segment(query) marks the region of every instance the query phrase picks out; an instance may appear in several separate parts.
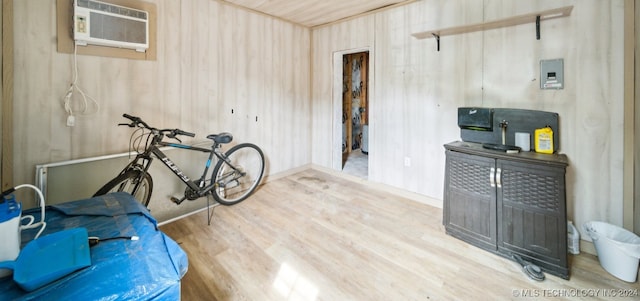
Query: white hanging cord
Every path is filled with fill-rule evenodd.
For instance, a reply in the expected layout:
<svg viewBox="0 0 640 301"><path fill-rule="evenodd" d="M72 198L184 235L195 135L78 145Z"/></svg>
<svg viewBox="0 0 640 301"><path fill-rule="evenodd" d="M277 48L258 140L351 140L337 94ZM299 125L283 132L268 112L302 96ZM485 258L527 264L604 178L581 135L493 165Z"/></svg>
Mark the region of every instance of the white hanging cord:
<svg viewBox="0 0 640 301"><path fill-rule="evenodd" d="M81 96L82 114L87 114L88 108L88 99L92 102L95 107L95 112L98 112L100 108L99 103L92 97L88 95L82 90L78 84L78 78L79 76L77 60L77 46L74 42L73 65L73 72L72 81L64 97L64 108L68 116L67 125L73 126L75 122L75 117L71 103L73 99L73 95L74 91L78 91Z"/></svg>
<svg viewBox="0 0 640 301"><path fill-rule="evenodd" d="M38 195L39 199L39 203L41 212L41 218L40 222L34 223L34 217L30 215L21 217L21 220L26 218L27 219L31 219L29 223L25 225L21 225L21 229L32 229L41 226L41 228L33 239L37 239L41 235L44 230L46 226L45 217L45 203L43 195L41 191L36 186L29 184L23 184L15 187L15 190L26 187L35 190Z"/></svg>

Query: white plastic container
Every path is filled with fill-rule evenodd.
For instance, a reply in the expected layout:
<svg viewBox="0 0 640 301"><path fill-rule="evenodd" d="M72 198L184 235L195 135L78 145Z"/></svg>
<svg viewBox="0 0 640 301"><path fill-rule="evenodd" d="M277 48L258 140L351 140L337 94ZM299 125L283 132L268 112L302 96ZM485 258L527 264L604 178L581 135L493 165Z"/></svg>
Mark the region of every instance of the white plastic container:
<svg viewBox="0 0 640 301"><path fill-rule="evenodd" d="M2 204L1 202L0 207L0 261L12 261L16 259L20 252L21 237L20 236L21 204L15 201L14 195L3 196ZM12 274L12 270L4 269L0 269L0 278Z"/></svg>
<svg viewBox="0 0 640 301"><path fill-rule="evenodd" d="M579 246L580 238L580 234L576 228L571 221L568 221L567 229L568 233L567 238L567 242L568 252L572 254L577 255L580 253L580 244Z"/></svg>
<svg viewBox="0 0 640 301"><path fill-rule="evenodd" d="M527 152L531 150L530 143L530 133L520 132L516 132L515 135L515 145L521 148L522 151L527 151Z"/></svg>
<svg viewBox="0 0 640 301"><path fill-rule="evenodd" d="M637 278L640 259L640 237L625 229L607 223L594 221L583 224L583 228L588 235L592 238L601 266L608 272L614 276L624 281L631 282L635 282Z"/></svg>

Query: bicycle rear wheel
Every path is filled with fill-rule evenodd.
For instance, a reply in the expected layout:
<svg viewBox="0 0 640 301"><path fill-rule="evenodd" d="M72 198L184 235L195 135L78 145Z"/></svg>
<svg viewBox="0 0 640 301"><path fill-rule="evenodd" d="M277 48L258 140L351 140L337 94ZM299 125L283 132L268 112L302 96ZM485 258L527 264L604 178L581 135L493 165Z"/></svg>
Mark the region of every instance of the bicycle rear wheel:
<svg viewBox="0 0 640 301"><path fill-rule="evenodd" d="M95 196L103 195L112 192L126 192L132 195L135 199L146 207L148 206L153 188L153 184L151 176L147 173L139 170L130 170L116 177L110 181L97 191L94 195Z"/></svg>
<svg viewBox="0 0 640 301"><path fill-rule="evenodd" d="M247 143L243 143L235 146L225 153L226 159L218 161L213 171L212 178L215 182L216 186L212 191L214 199L219 203L225 205L232 205L241 202L254 192L262 178L264 170L264 156L260 148L253 144Z"/></svg>

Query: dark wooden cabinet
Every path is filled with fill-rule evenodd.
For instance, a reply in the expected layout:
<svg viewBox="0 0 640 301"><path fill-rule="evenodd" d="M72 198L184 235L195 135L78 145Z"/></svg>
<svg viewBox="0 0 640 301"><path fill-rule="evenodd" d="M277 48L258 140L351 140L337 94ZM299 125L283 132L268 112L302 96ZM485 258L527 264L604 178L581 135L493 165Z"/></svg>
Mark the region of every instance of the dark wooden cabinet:
<svg viewBox="0 0 640 301"><path fill-rule="evenodd" d="M567 244L567 231L565 186L566 156L556 154L550 155L525 152L514 154L507 154L503 152L483 149L479 143L456 142L445 145L446 159L443 222L448 234L486 250L510 258L514 253L540 266L547 272L568 279Z"/></svg>
<svg viewBox="0 0 640 301"><path fill-rule="evenodd" d="M489 185L489 176L491 169L495 170L495 159L479 156L447 151L445 176L444 207L444 223L448 233L484 249L495 251L497 247L497 218L496 188Z"/></svg>

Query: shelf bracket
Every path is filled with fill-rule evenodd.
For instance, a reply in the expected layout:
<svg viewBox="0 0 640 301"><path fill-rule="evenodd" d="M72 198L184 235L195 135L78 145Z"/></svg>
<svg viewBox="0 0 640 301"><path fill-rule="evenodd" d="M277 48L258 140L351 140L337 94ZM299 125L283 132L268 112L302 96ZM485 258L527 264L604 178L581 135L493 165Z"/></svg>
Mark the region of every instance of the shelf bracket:
<svg viewBox="0 0 640 301"><path fill-rule="evenodd" d="M540 40L540 15L537 15L536 18L536 39L539 40Z"/></svg>
<svg viewBox="0 0 640 301"><path fill-rule="evenodd" d="M437 33L432 33L432 34L436 40L437 46L437 50L439 53L440 49L440 35L436 34Z"/></svg>

